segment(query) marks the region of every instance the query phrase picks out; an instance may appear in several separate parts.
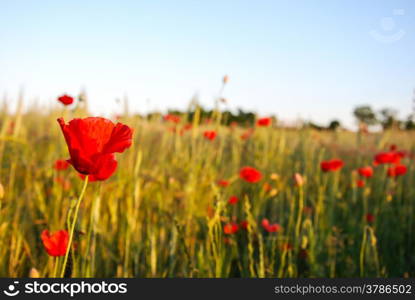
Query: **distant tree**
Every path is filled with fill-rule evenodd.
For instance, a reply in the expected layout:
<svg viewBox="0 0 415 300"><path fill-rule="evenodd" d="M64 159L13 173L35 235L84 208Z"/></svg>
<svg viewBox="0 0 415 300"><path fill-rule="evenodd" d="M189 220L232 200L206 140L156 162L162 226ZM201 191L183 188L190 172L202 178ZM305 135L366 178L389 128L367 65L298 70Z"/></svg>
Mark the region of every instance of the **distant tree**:
<svg viewBox="0 0 415 300"><path fill-rule="evenodd" d="M222 124L228 125L234 122L238 123L241 126L253 126L255 121L255 114L251 112L246 112L240 109L239 108L237 114L235 114L230 111L223 111L221 121ZM207 110L201 106L198 106L200 115L200 122L203 122L207 120L212 118L214 111L212 110ZM195 116L195 111L190 109L187 113L189 121L192 123ZM277 120L273 117L274 123ZM178 114L181 112L175 112Z"/></svg>
<svg viewBox="0 0 415 300"><path fill-rule="evenodd" d="M397 119L397 113L398 113L395 109L389 108L385 108L380 111L380 115L381 119L380 122L384 130L389 129L393 127L395 127L399 125L399 121Z"/></svg>
<svg viewBox="0 0 415 300"><path fill-rule="evenodd" d="M415 126L414 117L413 115L409 115L406 121L404 122L403 127L406 130L415 130Z"/></svg>
<svg viewBox="0 0 415 300"><path fill-rule="evenodd" d="M308 122L304 124L306 128L309 128L320 131L325 130L326 128L310 121L311 122Z"/></svg>
<svg viewBox="0 0 415 300"><path fill-rule="evenodd" d="M373 125L377 124L378 120L377 120L375 112L373 111L371 107L367 105L363 105L355 108L353 113L356 118L359 122L360 123L362 123L366 125Z"/></svg>
<svg viewBox="0 0 415 300"><path fill-rule="evenodd" d="M329 124L328 128L327 129L334 131L338 130L341 126L341 123L337 120L332 120Z"/></svg>

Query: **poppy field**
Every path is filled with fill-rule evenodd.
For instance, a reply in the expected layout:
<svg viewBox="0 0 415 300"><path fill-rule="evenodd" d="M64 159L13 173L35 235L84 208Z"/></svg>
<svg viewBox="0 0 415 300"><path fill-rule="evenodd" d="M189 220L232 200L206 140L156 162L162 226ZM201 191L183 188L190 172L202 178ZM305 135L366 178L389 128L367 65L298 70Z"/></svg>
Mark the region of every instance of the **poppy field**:
<svg viewBox="0 0 415 300"><path fill-rule="evenodd" d="M196 107L192 119L186 114L162 114L144 118L127 112L110 118L91 117L86 108L74 102L72 97L66 95L59 98L59 106L47 111L34 108L12 112L3 107L0 122L0 277L293 277L407 277L415 275L414 204L415 186L413 154L415 149L413 133L407 131L391 130L381 132L319 131L307 128L282 128L267 116L257 116L255 124L238 124L224 125L221 111L216 111L207 119L201 116Z"/></svg>

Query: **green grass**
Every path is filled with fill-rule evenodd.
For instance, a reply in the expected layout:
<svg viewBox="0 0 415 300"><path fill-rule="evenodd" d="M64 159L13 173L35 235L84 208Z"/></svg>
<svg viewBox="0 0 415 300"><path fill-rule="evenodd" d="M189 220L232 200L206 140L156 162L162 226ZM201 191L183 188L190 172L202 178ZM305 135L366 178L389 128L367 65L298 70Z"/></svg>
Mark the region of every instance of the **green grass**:
<svg viewBox="0 0 415 300"><path fill-rule="evenodd" d="M408 167L408 173L394 180L386 176L386 166L376 166L374 177L368 179L364 188L356 188L356 169L372 163L374 154L393 143L408 151L414 150L414 134L406 132L389 132L364 135L348 132L322 132L273 128L257 128L249 140L241 140L240 135L246 130L238 127L233 129L218 125L197 125L182 135L167 130L173 125L157 120L146 120L125 116L119 120L135 129L133 146L117 156L119 164L116 173L107 181L89 183L80 209L75 238L76 247L71 256L73 260L72 276L77 277L351 277L364 276L399 277L415 275L414 214L415 186L414 169L409 157L402 160ZM0 123L0 182L4 188L4 196L0 201L0 276L26 277L34 267L42 277L53 277L56 259L48 256L41 243L40 234L43 229L56 230L67 228L67 219L84 184L73 168L59 172L51 168L55 160L69 158L64 140L56 119L64 114L66 121L85 112L56 111L44 112L33 109L25 113L7 114L3 108ZM239 168L247 165L260 169L264 176L260 183L251 184L238 179ZM320 171L320 161L336 157L343 159L346 165L340 172L324 173ZM249 222L249 228L231 236L223 235L223 225L231 220ZM267 233L260 227L263 217L280 224L284 230L277 233ZM213 142L203 139L205 129L216 129L219 135ZM306 178L306 184L297 188L291 178L297 172ZM236 195L242 200L234 207L226 202L231 195ZM215 184L220 178L232 181L229 187L223 188ZM55 180L60 176L71 183L67 190ZM365 218L366 212L375 215L375 223L368 224ZM270 192L263 189L264 182L271 186Z"/></svg>

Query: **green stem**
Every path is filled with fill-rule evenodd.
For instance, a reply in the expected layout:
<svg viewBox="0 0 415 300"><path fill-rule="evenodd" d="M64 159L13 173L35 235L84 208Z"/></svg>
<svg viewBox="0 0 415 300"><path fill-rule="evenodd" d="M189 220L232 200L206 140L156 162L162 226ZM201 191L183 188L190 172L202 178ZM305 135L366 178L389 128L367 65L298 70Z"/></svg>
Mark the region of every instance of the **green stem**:
<svg viewBox="0 0 415 300"><path fill-rule="evenodd" d="M59 261L59 257L55 257L54 260L54 265L53 278L56 278L57 276L57 272Z"/></svg>
<svg viewBox="0 0 415 300"><path fill-rule="evenodd" d="M68 258L72 243L73 239L74 231L77 220L80 204L85 193L88 182L88 176L85 177L85 178L83 187L80 195L77 201L74 214L71 225L70 229L70 233L69 240L64 260L62 267L61 276L59 277L63 278L65 273L66 266Z"/></svg>
<svg viewBox="0 0 415 300"><path fill-rule="evenodd" d="M298 213L296 225L295 230L295 245L297 246L299 242L300 233L302 218L304 202L304 198L302 186L299 186L299 194L298 209Z"/></svg>

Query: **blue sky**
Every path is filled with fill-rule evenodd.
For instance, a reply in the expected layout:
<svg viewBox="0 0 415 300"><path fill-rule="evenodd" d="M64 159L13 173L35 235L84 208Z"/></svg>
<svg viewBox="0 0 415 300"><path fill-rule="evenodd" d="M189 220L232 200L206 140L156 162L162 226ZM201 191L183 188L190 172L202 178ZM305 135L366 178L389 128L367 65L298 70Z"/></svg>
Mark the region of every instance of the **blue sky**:
<svg viewBox="0 0 415 300"><path fill-rule="evenodd" d="M56 96L63 93L77 94L83 86L87 89L93 114L108 114L119 109L114 99L129 96L131 109L142 113L150 109L185 108L194 94L198 94L203 104L211 107L220 87L223 75L228 74L231 79L224 92L230 107L254 110L262 115L274 114L282 120L293 121L299 117L324 123L336 117L348 125L353 124L352 113L353 107L359 104L371 104L374 108L395 107L403 118L410 113L412 96L415 83L415 0L380 1L301 0L293 1L214 1L88 1L0 0L0 95L6 94L14 102L22 86L28 104L36 97L44 105L54 104Z"/></svg>

